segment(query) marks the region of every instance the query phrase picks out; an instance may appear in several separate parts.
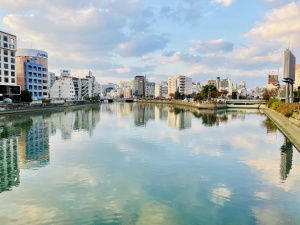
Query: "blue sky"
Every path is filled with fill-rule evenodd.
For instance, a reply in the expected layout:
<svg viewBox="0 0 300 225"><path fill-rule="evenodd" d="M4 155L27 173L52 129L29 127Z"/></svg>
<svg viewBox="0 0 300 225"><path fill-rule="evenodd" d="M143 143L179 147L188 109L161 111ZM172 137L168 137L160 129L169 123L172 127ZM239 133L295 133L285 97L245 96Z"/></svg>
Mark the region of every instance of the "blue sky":
<svg viewBox="0 0 300 225"><path fill-rule="evenodd" d="M246 81L249 88L266 85L268 72L277 71L282 75L282 55L284 49L289 46L297 58L300 47L300 1L280 0L168 0L164 1L152 0L86 0L82 1L66 0L15 0L11 1L0 0L0 14L1 20L0 29L18 35L18 48L29 48L31 44L33 48L47 51L49 55L49 70L58 73L60 69L71 69L74 76L84 76L88 70L92 70L100 83L115 82L130 80L136 75L146 75L150 80L155 81L167 80L167 76L186 75L204 84L205 79L228 76L235 82Z"/></svg>

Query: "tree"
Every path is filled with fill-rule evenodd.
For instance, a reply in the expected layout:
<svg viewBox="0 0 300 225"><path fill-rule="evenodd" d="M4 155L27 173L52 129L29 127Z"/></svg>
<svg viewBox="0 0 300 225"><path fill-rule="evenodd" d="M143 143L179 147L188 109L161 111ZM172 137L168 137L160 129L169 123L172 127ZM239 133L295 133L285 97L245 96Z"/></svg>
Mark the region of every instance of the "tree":
<svg viewBox="0 0 300 225"><path fill-rule="evenodd" d="M27 90L22 90L21 93L21 101L28 102L32 102L32 96L30 92L26 89Z"/></svg>
<svg viewBox="0 0 300 225"><path fill-rule="evenodd" d="M203 86L203 87L201 91L201 94L203 94L207 95L208 94L208 90L215 91L217 91L216 87L213 85L207 85Z"/></svg>
<svg viewBox="0 0 300 225"><path fill-rule="evenodd" d="M300 98L300 88L297 92L297 97Z"/></svg>
<svg viewBox="0 0 300 225"><path fill-rule="evenodd" d="M276 88L274 88L270 90L266 89L263 94L263 99L268 101L270 98L274 98L273 99L277 98L279 90Z"/></svg>
<svg viewBox="0 0 300 225"><path fill-rule="evenodd" d="M185 96L178 91L176 91L174 95L175 97L175 99L183 99L184 97Z"/></svg>
<svg viewBox="0 0 300 225"><path fill-rule="evenodd" d="M174 93L170 93L169 96L170 98L174 98L175 96L175 94Z"/></svg>
<svg viewBox="0 0 300 225"><path fill-rule="evenodd" d="M220 97L221 95L222 94L218 91L216 90L211 92L211 97L216 98Z"/></svg>
<svg viewBox="0 0 300 225"><path fill-rule="evenodd" d="M124 95L122 94L119 95L120 98L124 98Z"/></svg>

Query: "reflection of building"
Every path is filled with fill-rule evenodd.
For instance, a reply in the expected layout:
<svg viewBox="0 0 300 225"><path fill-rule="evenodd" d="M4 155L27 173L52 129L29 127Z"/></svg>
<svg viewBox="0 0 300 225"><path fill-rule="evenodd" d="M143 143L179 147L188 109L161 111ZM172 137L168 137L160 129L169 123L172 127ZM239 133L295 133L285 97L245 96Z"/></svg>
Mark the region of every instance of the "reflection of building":
<svg viewBox="0 0 300 225"><path fill-rule="evenodd" d="M55 133L58 128L61 132L61 138L64 139L71 139L72 137L72 131L75 130L81 130L88 131L92 136L92 132L95 128L98 122L100 121L99 106L94 106L96 107L91 107L83 108L82 110L65 112L54 114L50 121L51 121L50 127L51 133Z"/></svg>
<svg viewBox="0 0 300 225"><path fill-rule="evenodd" d="M142 104L139 104L135 106L134 111L134 122L136 126L142 126L146 125L146 123L150 120L154 120L155 118L155 107L154 105L148 106L146 106Z"/></svg>
<svg viewBox="0 0 300 225"><path fill-rule="evenodd" d="M22 135L19 139L19 158L20 162L24 168L33 167L38 167L43 166L49 164L50 159L49 150L49 132L48 121L42 119L38 119L34 121L32 127L28 131L24 130L22 131Z"/></svg>
<svg viewBox="0 0 300 225"><path fill-rule="evenodd" d="M175 109L170 108L169 110L168 117L168 126L175 129L180 130L191 128L191 112L182 109L174 108Z"/></svg>
<svg viewBox="0 0 300 225"><path fill-rule="evenodd" d="M18 138L16 137L9 137L7 138L1 138L0 141L0 193L4 191L10 190L11 187L16 186L20 183L19 175L18 154Z"/></svg>
<svg viewBox="0 0 300 225"><path fill-rule="evenodd" d="M290 171L292 167L293 149L292 143L286 138L285 137L285 142L283 146L281 148L281 155L280 172L280 177L282 181L286 180Z"/></svg>

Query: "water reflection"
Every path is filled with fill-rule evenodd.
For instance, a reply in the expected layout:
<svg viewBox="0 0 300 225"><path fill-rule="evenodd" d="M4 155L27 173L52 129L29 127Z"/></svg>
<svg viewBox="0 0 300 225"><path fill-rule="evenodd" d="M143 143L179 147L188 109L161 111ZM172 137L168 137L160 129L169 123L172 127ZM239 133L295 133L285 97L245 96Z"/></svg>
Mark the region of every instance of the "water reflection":
<svg viewBox="0 0 300 225"><path fill-rule="evenodd" d="M35 169L46 166L50 163L49 136L56 134L56 130L61 130L61 139L70 139L73 131L83 131L88 132L90 136L100 120L99 107L88 107L80 110L68 110L68 109L58 113L44 112L37 116L28 114L22 115L4 116L0 117L0 193L9 190L14 186L18 186L20 182L20 169Z"/></svg>
<svg viewBox="0 0 300 225"><path fill-rule="evenodd" d="M291 142L290 142L286 137L283 145L281 148L281 153L280 170L280 177L282 181L285 181L287 178L292 168L293 150L293 146Z"/></svg>

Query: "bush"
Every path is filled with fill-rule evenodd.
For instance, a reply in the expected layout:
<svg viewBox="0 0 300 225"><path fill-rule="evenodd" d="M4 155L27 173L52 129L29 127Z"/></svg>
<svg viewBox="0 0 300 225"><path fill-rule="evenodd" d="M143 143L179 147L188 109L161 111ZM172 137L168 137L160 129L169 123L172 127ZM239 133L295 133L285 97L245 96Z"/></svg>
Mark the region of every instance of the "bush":
<svg viewBox="0 0 300 225"><path fill-rule="evenodd" d="M293 114L294 110L295 110L299 107L297 103L284 103L280 104L276 111L287 117L291 117Z"/></svg>
<svg viewBox="0 0 300 225"><path fill-rule="evenodd" d="M280 106L278 105L282 104L282 101L278 99L270 99L268 103L268 108L270 108L275 110Z"/></svg>

